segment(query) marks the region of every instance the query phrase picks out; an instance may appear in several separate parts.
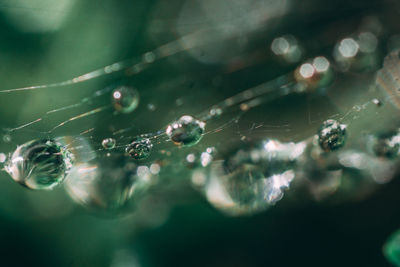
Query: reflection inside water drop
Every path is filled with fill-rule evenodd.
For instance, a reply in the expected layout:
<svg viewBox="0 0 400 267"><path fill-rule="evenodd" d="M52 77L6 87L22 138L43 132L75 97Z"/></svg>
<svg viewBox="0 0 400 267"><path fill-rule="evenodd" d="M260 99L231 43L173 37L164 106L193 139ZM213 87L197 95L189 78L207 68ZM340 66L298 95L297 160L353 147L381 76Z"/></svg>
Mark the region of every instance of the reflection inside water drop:
<svg viewBox="0 0 400 267"><path fill-rule="evenodd" d="M140 166L129 160L126 156L113 154L107 157L100 157L87 163L80 163L73 167L65 182L65 187L68 193L77 203L94 210L113 211L119 211L129 203L136 204L144 194L151 181L152 174L147 166Z"/></svg>
<svg viewBox="0 0 400 267"><path fill-rule="evenodd" d="M202 137L205 129L205 122L196 119L189 115L185 115L178 120L169 125L166 130L167 135L175 144L185 146L192 146L198 143Z"/></svg>
<svg viewBox="0 0 400 267"><path fill-rule="evenodd" d="M291 182L295 177L295 168L297 163L297 159L302 155L305 147L305 143L281 143L275 140L267 140L263 144L255 146L247 144L244 148L240 148L228 154L224 160L213 162L209 169L209 175L204 188L206 196L210 203L217 208L230 215L237 215L257 213L265 209L279 201L284 196L284 189L289 187ZM199 174L194 181L201 180Z"/></svg>
<svg viewBox="0 0 400 267"><path fill-rule="evenodd" d="M62 182L72 166L73 158L73 154L69 152L66 148L56 141L43 139L44 140L33 140L17 147L6 164L5 169L15 181L31 189L39 189L46 190L53 189L54 187Z"/></svg>

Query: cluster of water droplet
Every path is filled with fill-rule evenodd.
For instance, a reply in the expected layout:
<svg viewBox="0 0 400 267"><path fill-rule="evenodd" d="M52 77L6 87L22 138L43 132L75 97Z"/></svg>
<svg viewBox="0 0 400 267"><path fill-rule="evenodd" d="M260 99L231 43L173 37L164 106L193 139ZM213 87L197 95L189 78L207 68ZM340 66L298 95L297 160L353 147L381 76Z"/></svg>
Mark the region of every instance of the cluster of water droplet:
<svg viewBox="0 0 400 267"><path fill-rule="evenodd" d="M296 65L292 73L241 92L214 105L203 113L183 116L157 132L132 136L105 138L90 153L97 155L84 160L76 160L82 155L72 152L77 146L70 142L64 143L48 139L31 141L17 147L11 155L0 154L0 162L15 181L31 189L51 189L60 184L66 179L65 187L69 195L77 202L90 208L116 211L125 206L133 199L140 199L162 167L169 161L152 162L151 166L139 165L140 160L148 159L156 146L166 141L171 141L179 147L191 148L200 142L205 133L206 122L219 119L230 109L238 108L242 114L268 101L291 94L303 93L312 94L320 88L327 88L333 84L334 70L347 71L371 70L376 66L377 37L372 32L362 32L341 40L335 45L332 62L326 56L318 56ZM230 215L252 214L265 210L282 199L286 190L296 181L301 181L314 198L319 199L345 188L362 190L366 175L379 184L389 181L395 173L400 152L400 134L398 130L368 138L370 150L366 152L359 149L344 149L348 139L348 125L329 118L315 132L314 136L299 142L282 142L276 139L265 139L259 142L242 138L238 146L224 153L210 147L199 153L189 149L183 162L193 171L190 176L193 184L202 191L212 205ZM93 98L106 93L112 95L109 107L113 106L115 115L132 113L139 106L139 91L130 85L121 85L96 92ZM287 35L273 39L270 47L275 56L288 65L303 61L304 49L293 35ZM378 83L381 87L388 88L387 75L392 77L391 83L396 83L394 77L399 74L391 69L399 62L397 54L385 61L392 71L382 70L378 76L383 82ZM104 106L74 117L53 128L61 127L66 123L105 110ZM149 52L144 55L142 64L150 64L157 60L158 54ZM123 69L124 63L104 67L106 74ZM143 65L133 65L129 70L137 75L142 69ZM375 98L371 101L377 106L382 106L382 101ZM48 87L62 86L61 82ZM360 182L355 177L361 177Z"/></svg>
<svg viewBox="0 0 400 267"><path fill-rule="evenodd" d="M139 160L147 158L150 154L153 147L152 143L151 143L150 139L146 138L139 138L139 139L132 141L126 148L126 152L134 159Z"/></svg>

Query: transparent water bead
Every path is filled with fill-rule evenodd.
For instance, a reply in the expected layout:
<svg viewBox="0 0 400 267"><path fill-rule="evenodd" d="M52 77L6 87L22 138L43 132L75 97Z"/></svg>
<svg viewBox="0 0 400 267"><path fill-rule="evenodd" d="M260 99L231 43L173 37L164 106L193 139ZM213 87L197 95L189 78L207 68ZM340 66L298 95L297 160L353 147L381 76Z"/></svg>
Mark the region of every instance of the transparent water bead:
<svg viewBox="0 0 400 267"><path fill-rule="evenodd" d="M31 189L37 189L48 190L53 188L62 182L72 166L73 156L66 148L59 143L52 140L34 140L18 146L6 164L5 169L15 181Z"/></svg>
<svg viewBox="0 0 400 267"><path fill-rule="evenodd" d="M344 146L345 143L347 138L346 129L346 125L342 124L341 124L335 120L330 119L328 120L324 121L318 132L318 138L320 147L326 152L333 151L338 149Z"/></svg>
<svg viewBox="0 0 400 267"><path fill-rule="evenodd" d="M204 188L207 199L211 204L229 215L241 215L257 213L266 209L280 200L284 194L284 189L288 188L291 182L295 177L295 169L298 159L302 154L305 148L305 143L281 143L275 140L267 140L262 145L254 146L248 144L244 147L235 150L223 156L224 160L220 161L216 161L211 164L207 181Z"/></svg>
<svg viewBox="0 0 400 267"><path fill-rule="evenodd" d="M71 170L65 183L65 188L67 192L74 201L90 209L109 212L118 212L123 210L129 204L137 204L145 193L152 180L152 174L147 166L140 166L129 160L129 158L119 154L111 154L110 156L97 158L89 162L76 164Z"/></svg>
<svg viewBox="0 0 400 267"><path fill-rule="evenodd" d="M110 150L114 148L115 148L116 142L116 140L112 138L107 138L102 140L102 145L104 149Z"/></svg>
<svg viewBox="0 0 400 267"><path fill-rule="evenodd" d="M137 90L135 88L128 86L122 85L124 86L120 86L113 90L112 95L112 99L113 105L116 111L123 113L129 113L136 109L139 103L139 94Z"/></svg>
<svg viewBox="0 0 400 267"><path fill-rule="evenodd" d="M205 122L196 119L189 115L185 115L178 120L169 125L166 130L167 135L175 144L183 146L192 146L198 143L201 139L205 129Z"/></svg>
<svg viewBox="0 0 400 267"><path fill-rule="evenodd" d="M126 148L126 152L134 159L139 160L147 158L151 153L153 146L149 138L142 138L142 139L138 139L131 142Z"/></svg>

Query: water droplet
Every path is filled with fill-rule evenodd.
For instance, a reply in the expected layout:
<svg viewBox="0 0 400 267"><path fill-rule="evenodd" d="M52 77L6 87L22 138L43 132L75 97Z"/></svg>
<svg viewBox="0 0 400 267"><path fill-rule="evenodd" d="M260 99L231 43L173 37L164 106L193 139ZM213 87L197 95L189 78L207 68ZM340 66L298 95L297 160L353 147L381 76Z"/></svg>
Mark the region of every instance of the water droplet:
<svg viewBox="0 0 400 267"><path fill-rule="evenodd" d="M112 99L115 110L122 113L129 113L136 109L139 103L139 94L137 90L135 88L127 86L120 86L113 90L112 95Z"/></svg>
<svg viewBox="0 0 400 267"><path fill-rule="evenodd" d="M393 159L399 156L400 154L400 130L395 130L397 131L392 131L381 134L376 137L373 147L373 150L376 156L392 159Z"/></svg>
<svg viewBox="0 0 400 267"><path fill-rule="evenodd" d="M119 212L124 210L124 207L137 204L145 193L151 179L147 176L140 176L138 173L140 167L121 154L112 154L108 157L100 157L90 162L76 164L71 170L66 180L65 185L66 191L74 201L86 207L94 210L110 212Z"/></svg>
<svg viewBox="0 0 400 267"><path fill-rule="evenodd" d="M18 146L6 164L5 169L15 181L31 189L41 189L48 190L53 188L62 182L72 165L73 155L60 144L52 140L34 140Z"/></svg>
<svg viewBox="0 0 400 267"><path fill-rule="evenodd" d="M150 154L152 150L153 146L153 145L150 140L151 139L143 138L144 139L139 138L139 139L132 141L126 148L126 152L134 159L139 160L147 158Z"/></svg>
<svg viewBox="0 0 400 267"><path fill-rule="evenodd" d="M6 144L7 143L11 142L12 139L10 135L6 134L7 135L3 135L3 140Z"/></svg>
<svg viewBox="0 0 400 267"><path fill-rule="evenodd" d="M220 108L212 108L209 112L210 116L213 117L217 117L221 115L222 113L222 109Z"/></svg>
<svg viewBox="0 0 400 267"><path fill-rule="evenodd" d="M262 145L254 146L246 144L246 147L237 149L226 155L222 155L223 161L215 161L210 166L208 178L204 189L208 200L213 205L229 215L235 215L250 214L262 211L274 204L282 198L284 189L288 188L295 175L294 169L298 159L302 154L305 148L305 143L281 143L275 140L267 140ZM192 177L200 181L204 176Z"/></svg>
<svg viewBox="0 0 400 267"><path fill-rule="evenodd" d="M180 118L179 120L174 122L167 127L166 132L168 136L175 144L185 146L192 146L198 143L202 137L205 129L205 122L195 119L192 116L186 115Z"/></svg>
<svg viewBox="0 0 400 267"><path fill-rule="evenodd" d="M148 52L143 55L143 60L144 62L149 63L149 64L154 62L156 58L156 55L152 52Z"/></svg>
<svg viewBox="0 0 400 267"><path fill-rule="evenodd" d="M151 111L155 111L156 110L156 106L154 104L150 103L147 105L147 108Z"/></svg>
<svg viewBox="0 0 400 267"><path fill-rule="evenodd" d="M116 140L112 138L107 138L102 140L102 145L105 149L110 150L114 148L115 148L116 142Z"/></svg>
<svg viewBox="0 0 400 267"><path fill-rule="evenodd" d="M376 99L372 99L372 103L379 107L382 106L382 102L378 99L374 98Z"/></svg>
<svg viewBox="0 0 400 267"><path fill-rule="evenodd" d="M326 121L322 124L322 125L318 132L318 139L320 147L326 152L336 150L344 146L345 142L347 138L346 129L346 125L340 124L337 121L330 119Z"/></svg>

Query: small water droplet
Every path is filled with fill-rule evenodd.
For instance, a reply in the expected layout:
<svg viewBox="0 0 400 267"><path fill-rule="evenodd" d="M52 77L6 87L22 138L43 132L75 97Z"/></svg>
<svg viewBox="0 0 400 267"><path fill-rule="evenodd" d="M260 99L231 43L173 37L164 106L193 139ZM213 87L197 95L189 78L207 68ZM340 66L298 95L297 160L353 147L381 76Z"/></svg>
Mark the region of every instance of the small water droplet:
<svg viewBox="0 0 400 267"><path fill-rule="evenodd" d="M123 113L129 113L136 109L139 103L139 95L138 91L134 88L129 86L120 86L113 90L112 95L112 99L113 105L116 111Z"/></svg>
<svg viewBox="0 0 400 267"><path fill-rule="evenodd" d="M154 104L150 103L147 105L147 108L151 111L152 111L156 110L156 106Z"/></svg>
<svg viewBox="0 0 400 267"><path fill-rule="evenodd" d="M113 138L107 138L102 140L102 145L104 148L105 149L110 150L114 148L115 148L116 144L116 140Z"/></svg>
<svg viewBox="0 0 400 267"><path fill-rule="evenodd" d="M212 117L216 117L221 115L222 113L222 109L220 108L212 108L209 113Z"/></svg>
<svg viewBox="0 0 400 267"><path fill-rule="evenodd" d="M39 189L48 190L53 188L57 185L61 183L72 166L73 155L60 144L52 140L34 140L17 147L11 157L6 164L5 169L15 181L31 189Z"/></svg>
<svg viewBox="0 0 400 267"><path fill-rule="evenodd" d="M382 102L378 99L374 98L376 99L372 99L372 103L379 107L382 106Z"/></svg>
<svg viewBox="0 0 400 267"><path fill-rule="evenodd" d="M344 146L345 142L347 138L346 129L346 125L341 124L335 120L329 119L323 123L318 132L318 141L321 148L326 152L336 150Z"/></svg>
<svg viewBox="0 0 400 267"><path fill-rule="evenodd" d="M169 125L166 130L167 135L175 144L185 146L192 146L198 143L201 139L205 129L205 122L195 119L192 116L186 115Z"/></svg>
<svg viewBox="0 0 400 267"><path fill-rule="evenodd" d="M10 135L6 134L4 135L3 136L3 140L6 144L7 143L11 142L12 139Z"/></svg>
<svg viewBox="0 0 400 267"><path fill-rule="evenodd" d="M156 55L152 52L148 52L144 54L143 57L143 61L147 63L153 63L155 61L156 57Z"/></svg>
<svg viewBox="0 0 400 267"><path fill-rule="evenodd" d="M134 159L139 160L147 158L151 153L153 146L153 145L150 140L151 139L144 138L142 139L138 139L131 142L126 148L126 152Z"/></svg>

